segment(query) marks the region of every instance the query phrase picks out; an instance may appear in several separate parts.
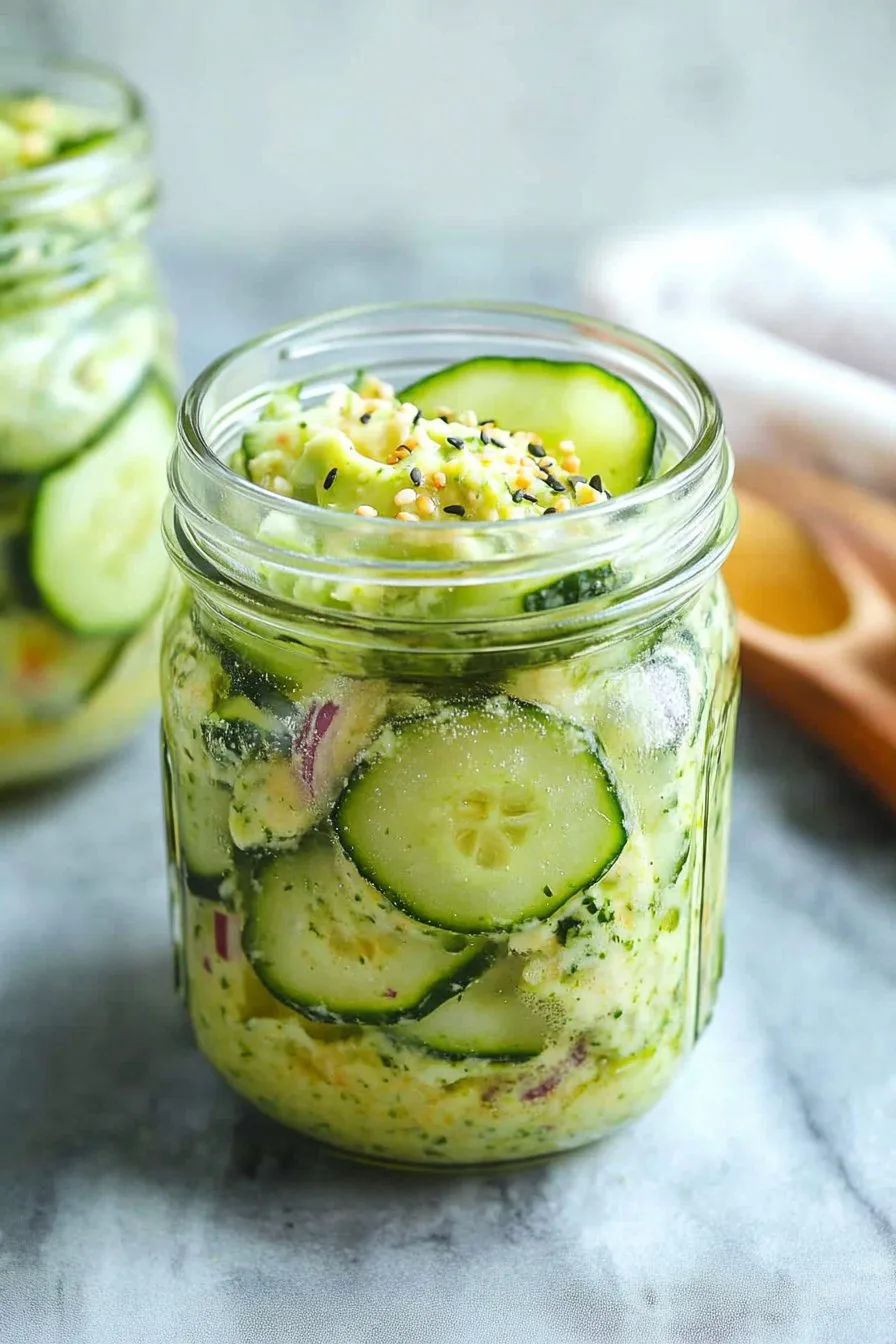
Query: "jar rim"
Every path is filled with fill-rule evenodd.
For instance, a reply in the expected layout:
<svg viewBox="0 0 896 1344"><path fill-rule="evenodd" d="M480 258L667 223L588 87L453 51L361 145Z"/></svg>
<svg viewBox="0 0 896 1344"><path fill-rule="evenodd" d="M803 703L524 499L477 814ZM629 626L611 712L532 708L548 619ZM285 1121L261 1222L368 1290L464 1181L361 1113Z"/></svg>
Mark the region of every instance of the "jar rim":
<svg viewBox="0 0 896 1344"><path fill-rule="evenodd" d="M374 618L380 626L411 621L400 590L484 588L516 582L533 586L612 563L621 577L612 594L578 599L561 611L513 614L516 630L579 619L624 622L694 589L718 568L733 541L737 515L730 492L732 464L718 401L701 376L674 353L643 336L588 315L524 303L470 300L376 304L348 308L278 327L222 355L194 379L179 408L176 447L169 466L172 501L166 514L165 538L173 558L190 581L256 606L369 626L365 600L349 611L328 599L309 607L309 594L351 586L356 594L392 591L396 599ZM315 398L346 379L346 370L364 366L392 381L388 352L404 374L409 366L444 367L458 343L494 353L499 349L538 348L607 367L624 377L635 369L660 426L676 436L686 451L664 474L606 501L556 514L499 520L420 521L411 526L397 519L369 518L275 495L234 472L223 458L274 391L306 376ZM471 623L485 626L489 620L487 600ZM381 345L384 367L374 356Z"/></svg>
<svg viewBox="0 0 896 1344"><path fill-rule="evenodd" d="M614 336L646 357L652 357L687 384L698 399L702 418L692 446L682 459L666 472L598 505L605 516L622 513L634 500L645 506L662 499L700 473L705 460L718 450L724 433L721 408L713 389L690 364L658 342L624 326L566 309L517 302L466 299L462 300L402 301L349 306L276 327L229 350L206 366L191 383L181 403L178 418L178 439L204 471L238 492L256 500L260 491L271 500L270 494L231 470L208 442L201 424L206 400L215 383L249 353L265 350L283 350L333 324L415 312L493 313L513 317L543 318L573 324L583 335ZM393 537L402 524L398 519L379 517L357 520L353 514L277 496L277 507L318 522L323 514L332 527L359 526ZM541 526L558 533L570 514L536 515L492 521L464 520L464 531L480 534ZM415 527L445 532L445 521L422 520Z"/></svg>
<svg viewBox="0 0 896 1344"><path fill-rule="evenodd" d="M0 208L13 207L17 212L33 200L39 201L41 212L55 209L57 195L70 203L74 197L91 194L117 174L122 156L131 159L148 147L148 129L144 102L136 87L113 68L97 62L52 55L31 56L11 48L0 48L0 93L7 95L15 89L36 85L33 91L63 97L59 87L69 81L77 82L85 95L90 91L113 102L114 126L102 142L73 157L19 170L0 179Z"/></svg>

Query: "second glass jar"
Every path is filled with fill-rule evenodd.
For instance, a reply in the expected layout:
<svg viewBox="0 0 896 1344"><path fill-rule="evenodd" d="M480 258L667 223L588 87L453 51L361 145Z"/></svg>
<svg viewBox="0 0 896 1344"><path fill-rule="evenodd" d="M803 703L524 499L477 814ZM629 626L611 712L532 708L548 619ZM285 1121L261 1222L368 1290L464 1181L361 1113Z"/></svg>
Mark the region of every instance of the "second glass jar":
<svg viewBox="0 0 896 1344"><path fill-rule="evenodd" d="M113 75L83 67L20 58L0 60L0 653L0 787L46 776L97 756L123 739L157 696L158 614L170 570L158 530L176 410L172 325L143 236L153 210L156 190L147 124L137 95Z"/></svg>

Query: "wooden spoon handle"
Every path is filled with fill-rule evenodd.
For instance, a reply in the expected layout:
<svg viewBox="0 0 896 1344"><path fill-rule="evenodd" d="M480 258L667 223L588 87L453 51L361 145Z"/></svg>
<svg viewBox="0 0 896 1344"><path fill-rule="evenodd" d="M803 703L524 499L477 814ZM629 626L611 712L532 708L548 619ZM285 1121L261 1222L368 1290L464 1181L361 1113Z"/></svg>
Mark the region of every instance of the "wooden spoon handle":
<svg viewBox="0 0 896 1344"><path fill-rule="evenodd" d="M834 750L851 769L867 781L883 800L896 810L896 668L892 686L855 662L821 664L809 670L801 661L790 663L750 640L744 630L743 661L746 678L812 736Z"/></svg>

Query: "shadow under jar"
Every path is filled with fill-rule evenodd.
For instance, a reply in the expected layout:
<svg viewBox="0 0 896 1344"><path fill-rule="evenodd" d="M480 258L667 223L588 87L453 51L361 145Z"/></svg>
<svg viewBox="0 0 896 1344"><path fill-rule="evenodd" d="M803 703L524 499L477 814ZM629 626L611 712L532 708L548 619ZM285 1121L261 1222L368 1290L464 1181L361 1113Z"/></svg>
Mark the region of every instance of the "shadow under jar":
<svg viewBox="0 0 896 1344"><path fill-rule="evenodd" d="M103 754L129 732L156 698L160 608L170 568L159 530L175 416L172 327L143 236L155 203L148 128L137 95L111 74L85 67L8 56L0 60L0 787L53 774Z"/></svg>
<svg viewBox="0 0 896 1344"><path fill-rule="evenodd" d="M718 569L735 536L730 454L715 399L697 375L667 351L626 331L554 311L470 304L401 306L333 314L275 333L226 356L193 384L182 407L164 534L182 580L167 613L162 662L165 766L175 948L180 981L200 1048L238 1092L281 1122L358 1157L401 1165L465 1166L527 1160L590 1142L643 1112L666 1088L712 1013L722 961L722 925L733 736L739 683L734 615ZM656 418L664 474L598 506L513 521L406 523L279 498L228 469L245 430L279 387L298 382L312 405L364 367L402 388L434 370L480 355L592 362L636 386Z"/></svg>

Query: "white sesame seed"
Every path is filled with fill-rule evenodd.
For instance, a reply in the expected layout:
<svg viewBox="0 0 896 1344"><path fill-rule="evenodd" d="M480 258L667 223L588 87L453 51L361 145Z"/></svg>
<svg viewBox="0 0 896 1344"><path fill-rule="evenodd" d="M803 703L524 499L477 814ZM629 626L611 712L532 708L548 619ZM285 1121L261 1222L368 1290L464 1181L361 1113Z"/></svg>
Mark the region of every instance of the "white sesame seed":
<svg viewBox="0 0 896 1344"><path fill-rule="evenodd" d="M416 506L419 514L425 517L429 517L436 512L437 506L433 500L428 495L417 495Z"/></svg>
<svg viewBox="0 0 896 1344"><path fill-rule="evenodd" d="M410 488L403 488L396 493L394 497L394 503L399 509L416 502L416 493L414 489Z"/></svg>
<svg viewBox="0 0 896 1344"><path fill-rule="evenodd" d="M419 521L418 515L402 510L396 514L396 519L405 522L415 522Z"/></svg>
<svg viewBox="0 0 896 1344"><path fill-rule="evenodd" d="M360 516L369 518L377 516L377 510L371 506L367 505L361 505L356 508L355 513Z"/></svg>

